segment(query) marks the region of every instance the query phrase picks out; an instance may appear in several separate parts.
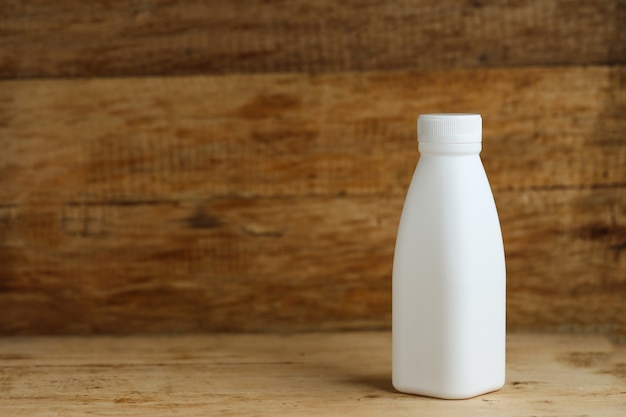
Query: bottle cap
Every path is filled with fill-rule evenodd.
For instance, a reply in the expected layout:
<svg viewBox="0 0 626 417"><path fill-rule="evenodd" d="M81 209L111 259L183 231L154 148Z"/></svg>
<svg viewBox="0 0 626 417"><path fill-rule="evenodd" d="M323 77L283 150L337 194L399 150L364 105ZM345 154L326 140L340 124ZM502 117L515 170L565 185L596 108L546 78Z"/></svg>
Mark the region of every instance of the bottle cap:
<svg viewBox="0 0 626 417"><path fill-rule="evenodd" d="M420 115L417 122L418 140L420 142L448 144L478 143L482 143L482 120L480 114L456 114L428 114Z"/></svg>

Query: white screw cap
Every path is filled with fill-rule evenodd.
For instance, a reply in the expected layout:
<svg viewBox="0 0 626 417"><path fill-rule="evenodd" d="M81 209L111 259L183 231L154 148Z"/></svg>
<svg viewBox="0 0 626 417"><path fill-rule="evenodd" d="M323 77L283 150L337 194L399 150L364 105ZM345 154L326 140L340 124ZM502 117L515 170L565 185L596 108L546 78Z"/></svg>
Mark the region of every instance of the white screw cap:
<svg viewBox="0 0 626 417"><path fill-rule="evenodd" d="M420 115L417 122L418 142L438 143L445 144L482 143L482 120L481 115L477 114L428 114Z"/></svg>

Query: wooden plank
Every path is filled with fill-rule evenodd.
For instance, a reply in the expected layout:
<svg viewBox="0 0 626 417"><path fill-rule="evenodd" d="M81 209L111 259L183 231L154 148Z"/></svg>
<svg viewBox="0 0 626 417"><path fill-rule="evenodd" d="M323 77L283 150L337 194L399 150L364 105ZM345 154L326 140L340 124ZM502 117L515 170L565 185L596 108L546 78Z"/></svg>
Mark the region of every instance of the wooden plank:
<svg viewBox="0 0 626 417"><path fill-rule="evenodd" d="M624 189L625 172L623 67L460 71L440 73L378 73L319 75L279 75L3 82L0 91L0 277L3 333L159 332L163 331L321 329L386 327L389 323L389 277L395 230L403 198L415 161L414 117L421 112L477 109L485 118L485 163L499 203L509 262L509 323L514 328L601 331L621 337L626 333L624 306Z"/></svg>
<svg viewBox="0 0 626 417"><path fill-rule="evenodd" d="M432 69L542 65L626 64L626 41L622 25L626 18L623 0L559 0L546 2L429 0L367 1L298 0L289 2L249 0L235 2L154 0L137 2L83 2L79 0L57 2L9 0L0 4L0 77L9 78L190 74L194 73L321 72L353 70Z"/></svg>
<svg viewBox="0 0 626 417"><path fill-rule="evenodd" d="M579 67L569 68L467 70L443 72L385 72L320 75L256 75L72 80L0 82L0 204L29 204L27 200L75 202L142 202L188 199L207 199L219 196L265 197L307 195L404 195L418 156L415 129L416 115L426 112L475 111L484 117L484 162L495 190L536 189L550 187L590 187L626 184L626 120L625 67Z"/></svg>
<svg viewBox="0 0 626 417"><path fill-rule="evenodd" d="M496 193L505 243L507 266L507 322L512 329L541 329L596 332L612 335L616 340L626 341L626 217L626 187L611 189L592 189L584 190Z"/></svg>
<svg viewBox="0 0 626 417"><path fill-rule="evenodd" d="M439 416L473 415L507 417L544 417L581 415L623 416L624 406L626 347L612 345L604 338L595 336L513 334L508 337L506 386L499 391L463 401L445 401L397 393L392 387L390 363L391 348L389 332L374 333L321 333L290 335L220 335L161 337L136 337L46 338L4 339L0 341L0 365L3 391L0 406L6 414L17 417L47 416L53 413L64 416L93 415L166 416L178 413L188 416L224 415L253 416L273 416L287 414L291 416L415 416L418 409L420 415Z"/></svg>
<svg viewBox="0 0 626 417"><path fill-rule="evenodd" d="M1 247L0 334L115 333L141 333L215 331L286 331L389 328L391 308L391 267L395 236L403 196L296 197L274 198L218 198L209 200L160 202L145 204L45 204L6 208ZM496 193L505 241L508 277L508 319L509 329L560 330L604 332L622 340L626 335L626 186L564 190L500 191Z"/></svg>

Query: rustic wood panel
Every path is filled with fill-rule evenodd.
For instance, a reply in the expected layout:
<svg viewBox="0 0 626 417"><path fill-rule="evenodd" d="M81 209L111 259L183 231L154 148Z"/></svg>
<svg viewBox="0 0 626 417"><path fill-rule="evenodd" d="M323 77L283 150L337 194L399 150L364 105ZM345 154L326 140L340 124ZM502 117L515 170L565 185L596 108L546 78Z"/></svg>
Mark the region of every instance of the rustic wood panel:
<svg viewBox="0 0 626 417"><path fill-rule="evenodd" d="M99 76L126 75L253 72L315 72L396 69L429 70L443 68L572 64L626 64L626 36L622 27L626 17L624 0L566 0L523 2L512 0L474 1L441 0L355 1L312 0L282 1L245 0L235 2L154 0L125 2L68 0L61 2L6 0L0 4L0 78Z"/></svg>
<svg viewBox="0 0 626 417"><path fill-rule="evenodd" d="M330 75L248 75L131 79L59 80L1 82L0 91L0 204L24 204L49 194L66 202L141 202L229 196L362 195L382 194L404 195L417 158L415 119L419 113L444 111L481 112L485 123L483 159L495 190L626 185L626 121L623 116L626 106L625 67L589 67L581 68L463 70L444 72L414 73L410 72L354 73Z"/></svg>
<svg viewBox="0 0 626 417"><path fill-rule="evenodd" d="M277 331L388 327L391 308L391 265L395 235L403 198L399 196L313 197L219 198L206 201L181 201L146 204L77 204L20 206L5 214L0 258L3 262L0 278L2 284L0 326L2 333L113 333L179 331ZM626 187L605 187L569 190L501 191L495 194L501 215L508 265L509 329L562 329L607 332L619 337L626 335Z"/></svg>
<svg viewBox="0 0 626 417"><path fill-rule="evenodd" d="M367 415L403 417L426 415L438 417L469 415L508 417L540 417L598 415L605 417L622 417L624 413L624 390L626 386L626 347L613 345L600 336L512 334L507 339L507 384L499 391L463 401L443 401L398 393L391 386L391 338L388 332L373 333L352 332L340 334L324 333L289 335L219 335L160 337L106 337L20 338L0 340L0 365L3 394L0 398L0 408L11 417L49 416L53 413L67 417L88 415L167 416L178 414L189 416L226 415L249 416L359 416Z"/></svg>
<svg viewBox="0 0 626 417"><path fill-rule="evenodd" d="M626 205L625 91L623 66L577 68L462 70L443 72L384 72L317 75L246 75L125 79L7 81L0 83L0 330L3 334L254 330L366 329L389 326L391 256L402 200L416 161L415 115L430 111L473 111L482 113L485 121L485 160L501 214L508 260L510 329L601 331L622 339L626 333Z"/></svg>

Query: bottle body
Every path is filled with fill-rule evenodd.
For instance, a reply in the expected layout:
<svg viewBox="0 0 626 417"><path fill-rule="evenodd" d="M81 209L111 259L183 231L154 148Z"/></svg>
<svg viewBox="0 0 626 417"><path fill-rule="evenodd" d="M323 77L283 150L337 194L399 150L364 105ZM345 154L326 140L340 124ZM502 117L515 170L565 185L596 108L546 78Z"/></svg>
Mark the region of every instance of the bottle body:
<svg viewBox="0 0 626 417"><path fill-rule="evenodd" d="M480 143L470 145L446 144L442 153L435 147L420 144L421 155L408 191L399 226L393 265L393 359L393 386L401 392L451 399L468 398L502 388L505 376L505 334L506 276L503 243L495 202L479 155Z"/></svg>

